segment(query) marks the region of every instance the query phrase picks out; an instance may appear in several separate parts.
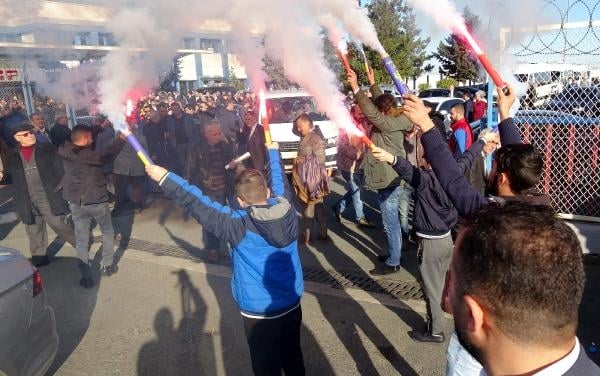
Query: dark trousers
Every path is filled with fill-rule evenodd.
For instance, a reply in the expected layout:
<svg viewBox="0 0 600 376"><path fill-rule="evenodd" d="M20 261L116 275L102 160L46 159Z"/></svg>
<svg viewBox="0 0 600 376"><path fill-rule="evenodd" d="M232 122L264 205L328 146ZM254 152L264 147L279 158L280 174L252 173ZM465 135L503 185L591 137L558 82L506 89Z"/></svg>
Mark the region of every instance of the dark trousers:
<svg viewBox="0 0 600 376"><path fill-rule="evenodd" d="M427 317L428 328L432 334L436 334L443 333L445 324L444 314L441 308L441 303L446 274L449 267L452 255L453 244L451 236L449 235L440 239L428 239L424 238L420 239L418 254L418 262L423 289L426 297Z"/></svg>
<svg viewBox="0 0 600 376"><path fill-rule="evenodd" d="M286 376L305 375L305 371L302 352L300 345L300 329L302 317L301 305L283 316L272 319L256 319L243 317L246 335L249 346L254 374L258 376L280 376L282 369Z"/></svg>
<svg viewBox="0 0 600 376"><path fill-rule="evenodd" d="M203 240L205 249L210 250L219 250L220 246L220 239L211 232L203 228ZM209 189L203 190L203 193L212 200L222 205L226 205L226 194L225 189L219 191L207 190Z"/></svg>
<svg viewBox="0 0 600 376"><path fill-rule="evenodd" d="M114 174L115 184L115 201L114 210L117 211L122 210L130 200L134 206L142 206L142 195L143 187L147 176L133 176L117 174ZM128 195L128 189L130 185L132 186L131 200Z"/></svg>

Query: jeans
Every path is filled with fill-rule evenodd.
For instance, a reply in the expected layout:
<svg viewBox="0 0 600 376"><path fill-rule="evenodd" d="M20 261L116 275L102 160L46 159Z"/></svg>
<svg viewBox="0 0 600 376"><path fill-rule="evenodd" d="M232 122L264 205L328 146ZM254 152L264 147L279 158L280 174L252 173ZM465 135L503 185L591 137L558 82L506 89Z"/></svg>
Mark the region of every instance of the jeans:
<svg viewBox="0 0 600 376"><path fill-rule="evenodd" d="M91 218L94 218L101 230L102 236L102 257L101 266L112 266L114 259L114 230L112 225L110 209L108 203L104 203L85 205L80 205L69 203L70 208L75 229L76 247L78 258L86 265L89 261L89 251L88 253Z"/></svg>
<svg viewBox="0 0 600 376"><path fill-rule="evenodd" d="M398 213L399 197L403 189L401 186L394 186L378 190L379 198L379 202L384 230L388 241L389 256L385 263L390 266L400 266L402 239L401 228Z"/></svg>
<svg viewBox="0 0 600 376"><path fill-rule="evenodd" d="M299 306L293 310L280 317L268 319L258 319L243 317L246 335L250 350L253 371L256 376L270 376L281 375L282 369L286 376L305 376L305 370L302 351L300 345L300 332L302 316L301 306Z"/></svg>
<svg viewBox="0 0 600 376"><path fill-rule="evenodd" d="M446 376L477 376L486 375L480 363L475 360L460 343L456 334L454 331L450 339L446 355L447 361Z"/></svg>
<svg viewBox="0 0 600 376"><path fill-rule="evenodd" d="M341 175L346 181L346 189L347 191L340 201L340 213L344 212L348 204L351 202L354 208L355 214L355 218L357 221L364 218L363 205L361 198L361 190L363 175L361 172L355 172L341 171Z"/></svg>
<svg viewBox="0 0 600 376"><path fill-rule="evenodd" d="M400 221L400 225L403 233L406 235L410 234L412 226L412 218L410 212L411 204L413 200L414 188L408 185L404 188L403 188L399 195L399 203Z"/></svg>

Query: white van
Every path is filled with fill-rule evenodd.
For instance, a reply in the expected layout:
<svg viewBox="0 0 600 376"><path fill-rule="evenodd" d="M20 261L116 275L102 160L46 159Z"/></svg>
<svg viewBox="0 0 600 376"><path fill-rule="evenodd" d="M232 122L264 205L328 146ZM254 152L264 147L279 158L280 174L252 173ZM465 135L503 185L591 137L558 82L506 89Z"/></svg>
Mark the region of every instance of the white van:
<svg viewBox="0 0 600 376"><path fill-rule="evenodd" d="M307 113L313 121L314 125L319 127L326 141L326 167L334 169L336 167L337 145L337 140L339 133L339 129L337 125L329 120L324 113L317 112L315 100L305 91L300 90L294 91L287 91L267 91L265 94L269 119L270 129L272 140L278 143L282 156L284 165L286 172L291 172L293 161L296 157L299 144L299 137L293 133L293 120L300 114Z"/></svg>

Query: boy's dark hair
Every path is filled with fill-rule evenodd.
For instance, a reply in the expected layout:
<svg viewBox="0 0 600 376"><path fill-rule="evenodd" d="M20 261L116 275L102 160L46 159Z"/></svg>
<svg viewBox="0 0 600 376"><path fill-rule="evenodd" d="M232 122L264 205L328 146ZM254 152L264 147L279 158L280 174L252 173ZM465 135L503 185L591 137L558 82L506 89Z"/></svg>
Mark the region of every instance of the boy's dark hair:
<svg viewBox="0 0 600 376"><path fill-rule="evenodd" d="M510 188L514 193L519 194L524 192L532 188L539 182L543 168L543 163L542 156L535 147L530 144L512 144L502 146L496 153L495 157L497 173L506 173L509 177Z"/></svg>
<svg viewBox="0 0 600 376"><path fill-rule="evenodd" d="M502 333L519 342L546 345L550 343L563 343L575 336L578 320L578 310L584 287L585 277L580 242L571 228L562 220L557 218L550 207L511 202L502 207L491 206L477 213L474 217L467 220L457 242L457 248L454 254L454 272L457 300L468 294L472 296L490 312Z"/></svg>
<svg viewBox="0 0 600 376"><path fill-rule="evenodd" d="M268 186L265 178L260 171L253 169L247 169L238 174L235 180L235 191L237 196L250 205L260 203L266 200L268 193Z"/></svg>
<svg viewBox="0 0 600 376"><path fill-rule="evenodd" d="M91 134L93 133L92 129L90 126L83 124L76 124L71 131L71 141L74 142L80 140L83 135L88 133Z"/></svg>
<svg viewBox="0 0 600 376"><path fill-rule="evenodd" d="M397 107L397 103L395 98L392 94L388 93L384 93L384 94L379 95L374 101L375 106L379 109L378 110L384 114L388 114L389 111L393 108Z"/></svg>

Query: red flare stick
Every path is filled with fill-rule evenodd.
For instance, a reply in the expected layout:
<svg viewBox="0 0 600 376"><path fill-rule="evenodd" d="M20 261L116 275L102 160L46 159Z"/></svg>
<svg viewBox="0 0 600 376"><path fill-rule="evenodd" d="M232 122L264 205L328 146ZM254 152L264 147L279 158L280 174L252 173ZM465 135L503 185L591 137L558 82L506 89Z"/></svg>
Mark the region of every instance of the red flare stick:
<svg viewBox="0 0 600 376"><path fill-rule="evenodd" d="M269 121L267 112L266 101L264 90L260 90L259 95L260 102L259 107L259 113L261 121L261 125L263 126L265 137L265 142L270 145L272 141L269 125Z"/></svg>

